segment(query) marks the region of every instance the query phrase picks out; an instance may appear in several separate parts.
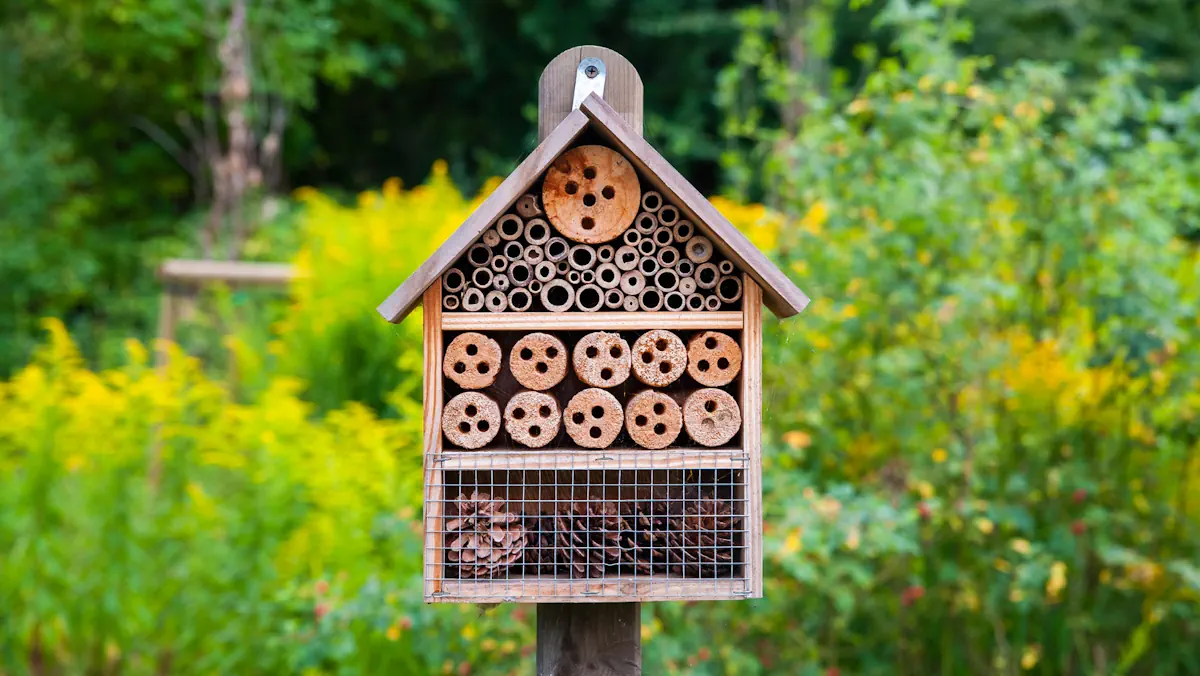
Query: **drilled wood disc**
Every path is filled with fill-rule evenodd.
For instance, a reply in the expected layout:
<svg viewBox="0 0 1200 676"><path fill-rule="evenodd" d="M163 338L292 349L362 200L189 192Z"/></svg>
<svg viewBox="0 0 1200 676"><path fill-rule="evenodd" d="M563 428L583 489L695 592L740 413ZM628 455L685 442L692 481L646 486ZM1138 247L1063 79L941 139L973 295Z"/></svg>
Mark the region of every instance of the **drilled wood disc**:
<svg viewBox="0 0 1200 676"><path fill-rule="evenodd" d="M629 162L617 152L603 146L590 145L576 147L562 154L547 171L543 184L542 201L548 218L564 237L578 242L595 244L609 241L621 235L631 224L640 207L641 195L638 177Z"/></svg>

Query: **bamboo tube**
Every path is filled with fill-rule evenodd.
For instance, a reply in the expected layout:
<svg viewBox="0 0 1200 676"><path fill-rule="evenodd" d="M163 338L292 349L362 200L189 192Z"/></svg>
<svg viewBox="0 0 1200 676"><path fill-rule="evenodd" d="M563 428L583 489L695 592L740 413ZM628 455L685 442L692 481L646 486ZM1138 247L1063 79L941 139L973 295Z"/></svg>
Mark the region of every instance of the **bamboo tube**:
<svg viewBox="0 0 1200 676"><path fill-rule="evenodd" d="M460 269L456 268L452 268L443 275L442 283L444 291L450 293L458 293L467 285L466 277Z"/></svg>
<svg viewBox="0 0 1200 676"><path fill-rule="evenodd" d="M659 267L657 259L653 257L644 257L639 262L638 269L642 274L648 278L653 277L659 271Z"/></svg>
<svg viewBox="0 0 1200 676"><path fill-rule="evenodd" d="M720 277L715 265L711 263L703 263L697 267L694 277L696 280L698 288L706 290L715 288Z"/></svg>
<svg viewBox="0 0 1200 676"><path fill-rule="evenodd" d="M716 293L718 298L724 303L734 303L740 299L743 291L741 282L739 278L735 276L725 276L720 279L716 287Z"/></svg>
<svg viewBox="0 0 1200 676"><path fill-rule="evenodd" d="M540 246L536 245L530 245L525 248L522 259L531 265L535 265L543 261L545 257L544 249Z"/></svg>
<svg viewBox="0 0 1200 676"><path fill-rule="evenodd" d="M675 268L678 274L682 277L692 277L696 268L696 264L689 259L683 258L676 264Z"/></svg>
<svg viewBox="0 0 1200 676"><path fill-rule="evenodd" d="M636 312L639 308L638 298L633 296L625 296L623 303L623 309L628 312Z"/></svg>
<svg viewBox="0 0 1200 676"><path fill-rule="evenodd" d="M557 263L566 259L568 255L570 247L566 240L560 237L553 237L546 242L545 247L546 260Z"/></svg>
<svg viewBox="0 0 1200 676"><path fill-rule="evenodd" d="M657 311L662 308L663 298L662 293L657 289L650 287L643 289L638 296L638 303L641 310L649 312Z"/></svg>
<svg viewBox="0 0 1200 676"><path fill-rule="evenodd" d="M518 214L525 219L530 219L542 215L542 210L539 204L537 196L533 194L526 194L517 199L515 208Z"/></svg>
<svg viewBox="0 0 1200 676"><path fill-rule="evenodd" d="M688 243L685 250L687 257L693 262L697 264L702 264L709 261L713 254L713 249L712 242L707 237L696 235Z"/></svg>
<svg viewBox="0 0 1200 676"><path fill-rule="evenodd" d="M680 256L678 250L670 246L659 249L656 258L661 268L672 268L679 262Z"/></svg>
<svg viewBox="0 0 1200 676"><path fill-rule="evenodd" d="M577 270L585 270L590 269L596 265L596 252L591 246L584 244L579 244L571 247L568 259L570 266Z"/></svg>
<svg viewBox="0 0 1200 676"><path fill-rule="evenodd" d="M614 288L606 290L604 297L604 304L606 308L616 310L622 309L626 296L618 289Z"/></svg>
<svg viewBox="0 0 1200 676"><path fill-rule="evenodd" d="M580 272L577 270L569 270L566 275L566 279L570 284L574 285L578 285L580 282Z"/></svg>
<svg viewBox="0 0 1200 676"><path fill-rule="evenodd" d="M658 192L653 190L649 190L642 194L641 204L643 211L650 212L656 212L662 207L663 203L662 195Z"/></svg>
<svg viewBox="0 0 1200 676"><path fill-rule="evenodd" d="M482 244L474 244L469 249L467 255L468 260L474 267L479 267L488 265L492 258L492 253L490 248Z"/></svg>
<svg viewBox="0 0 1200 676"><path fill-rule="evenodd" d="M641 212L634 220L634 227L637 232L644 236L650 235L659 225L658 220L654 214L649 212Z"/></svg>
<svg viewBox="0 0 1200 676"><path fill-rule="evenodd" d="M686 306L689 311L702 311L704 308L704 297L695 293L685 295L685 302Z"/></svg>
<svg viewBox="0 0 1200 676"><path fill-rule="evenodd" d="M617 266L612 263L603 263L595 270L595 281L601 288L608 289L616 288L620 282L621 272Z"/></svg>
<svg viewBox="0 0 1200 676"><path fill-rule="evenodd" d="M613 246L609 245L603 245L596 248L596 258L599 263L611 263L615 255L615 250Z"/></svg>
<svg viewBox="0 0 1200 676"><path fill-rule="evenodd" d="M513 262L510 266L507 276L514 287L523 287L533 280L533 274L532 267L526 262L521 260Z"/></svg>
<svg viewBox="0 0 1200 676"><path fill-rule="evenodd" d="M679 280L678 290L686 296L696 293L697 289L697 285L695 279L688 277L681 277Z"/></svg>
<svg viewBox="0 0 1200 676"><path fill-rule="evenodd" d="M676 312L683 311L686 307L684 295L677 291L673 291L666 294L664 298L664 307L667 311Z"/></svg>
<svg viewBox="0 0 1200 676"><path fill-rule="evenodd" d="M527 221L525 228L525 240L532 245L544 245L551 237L552 232L550 227L542 218L535 218Z"/></svg>
<svg viewBox="0 0 1200 676"><path fill-rule="evenodd" d="M632 296L637 296L646 286L645 278L640 272L634 271L628 271L621 276L619 285L621 290L627 295Z"/></svg>
<svg viewBox="0 0 1200 676"><path fill-rule="evenodd" d="M639 252L632 246L626 245L619 248L616 252L614 260L614 264L622 271L627 271L635 269L641 256Z"/></svg>
<svg viewBox="0 0 1200 676"><path fill-rule="evenodd" d="M493 276L492 287L496 290L502 292L506 292L512 283L508 275L498 274Z"/></svg>
<svg viewBox="0 0 1200 676"><path fill-rule="evenodd" d="M632 247L637 245L642 238L641 234L635 229L628 229L622 236L622 240L624 244Z"/></svg>
<svg viewBox="0 0 1200 676"><path fill-rule="evenodd" d="M487 230L482 236L481 241L485 246L489 248L497 246L500 242L502 240L494 227Z"/></svg>
<svg viewBox="0 0 1200 676"><path fill-rule="evenodd" d="M502 274L506 272L509 266L509 259L503 256L494 256L489 263L489 268L496 274Z"/></svg>
<svg viewBox="0 0 1200 676"><path fill-rule="evenodd" d="M462 309L469 312L478 312L483 308L485 298L483 293L479 288L470 287L463 291L461 305Z"/></svg>
<svg viewBox="0 0 1200 676"><path fill-rule="evenodd" d="M600 288L594 284L585 284L577 291L575 299L575 306L580 310L584 312L596 312L603 306L604 294Z"/></svg>
<svg viewBox="0 0 1200 676"><path fill-rule="evenodd" d="M659 247L665 247L671 245L674 239L671 228L664 226L659 226L650 236Z"/></svg>
<svg viewBox="0 0 1200 676"><path fill-rule="evenodd" d="M513 214L506 214L497 221L496 229L501 239L508 241L514 241L520 238L524 231L524 223L521 218Z"/></svg>
<svg viewBox="0 0 1200 676"><path fill-rule="evenodd" d="M644 257L653 257L656 255L658 247L651 238L645 238L639 242L638 247L637 247L640 254Z"/></svg>
<svg viewBox="0 0 1200 676"><path fill-rule="evenodd" d="M523 257L524 247L519 241L510 241L504 245L503 250L504 256L511 261L519 260Z"/></svg>
<svg viewBox="0 0 1200 676"><path fill-rule="evenodd" d="M511 289L508 293L508 304L510 309L516 312L525 312L531 307L533 299L531 292L525 288L519 287Z"/></svg>
<svg viewBox="0 0 1200 676"><path fill-rule="evenodd" d="M482 289L486 289L490 287L494 276L491 270L485 267L475 268L472 274L472 284L477 288Z"/></svg>
<svg viewBox="0 0 1200 676"><path fill-rule="evenodd" d="M485 305L490 312L497 313L504 312L507 308L507 297L504 292L497 290L489 291L485 298Z"/></svg>
<svg viewBox="0 0 1200 676"><path fill-rule="evenodd" d="M529 284L527 288L532 295L536 295L540 293L543 287L543 282L537 279L533 279Z"/></svg>
<svg viewBox="0 0 1200 676"><path fill-rule="evenodd" d="M459 309L460 297L456 295L447 294L443 296L443 308L446 310L453 311Z"/></svg>
<svg viewBox="0 0 1200 676"><path fill-rule="evenodd" d="M732 275L734 272L734 265L731 261L727 260L723 260L718 263L718 269L721 275Z"/></svg>
<svg viewBox="0 0 1200 676"><path fill-rule="evenodd" d="M580 281L584 284L593 284L595 281L595 274L594 270L584 270L580 272Z"/></svg>
<svg viewBox="0 0 1200 676"><path fill-rule="evenodd" d="M657 216L660 224L669 227L673 227L680 217L679 210L671 204L664 204L657 212Z"/></svg>
<svg viewBox="0 0 1200 676"><path fill-rule="evenodd" d="M662 269L655 273L654 280L655 286L664 292L674 291L678 286L680 280L673 270L669 269Z"/></svg>
<svg viewBox="0 0 1200 676"><path fill-rule="evenodd" d="M716 295L705 296L705 311L715 311L720 310L721 306L720 300Z"/></svg>
<svg viewBox="0 0 1200 676"><path fill-rule="evenodd" d="M552 312L562 312L567 310L574 304L574 289L569 283L561 279L556 279L544 284L540 296L542 303L546 310Z"/></svg>
<svg viewBox="0 0 1200 676"><path fill-rule="evenodd" d="M562 260L557 262L555 268L557 276L563 276L567 274L571 269L569 264L566 260Z"/></svg>
<svg viewBox="0 0 1200 676"><path fill-rule="evenodd" d="M695 228L691 221L685 220L680 220L672 228L673 237L675 242L681 244L686 244L696 233Z"/></svg>
<svg viewBox="0 0 1200 676"><path fill-rule="evenodd" d="M548 261L543 261L538 263L534 267L534 276L535 280L544 283L553 279L557 272L555 264Z"/></svg>

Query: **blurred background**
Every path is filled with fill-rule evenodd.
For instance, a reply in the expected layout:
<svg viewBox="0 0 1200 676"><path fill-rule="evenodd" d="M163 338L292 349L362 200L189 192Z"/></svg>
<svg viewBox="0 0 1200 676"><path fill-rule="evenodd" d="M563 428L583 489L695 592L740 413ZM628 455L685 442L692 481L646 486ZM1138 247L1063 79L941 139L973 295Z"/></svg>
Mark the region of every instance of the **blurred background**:
<svg viewBox="0 0 1200 676"><path fill-rule="evenodd" d="M590 42L619 50L639 69L646 86L646 137L815 300L802 316L766 326L766 598L750 602L645 605L642 617L646 674L1200 674L1200 28L1200 8L1188 0L766 0L582 0L566 4L528 0L9 0L0 7L0 674L531 674L533 607L424 606L421 602L420 313L392 327L373 308L450 233L535 142L537 74L561 49ZM155 269L171 256L293 263L301 275L289 285L263 288L180 287L175 343L155 343L164 286Z"/></svg>

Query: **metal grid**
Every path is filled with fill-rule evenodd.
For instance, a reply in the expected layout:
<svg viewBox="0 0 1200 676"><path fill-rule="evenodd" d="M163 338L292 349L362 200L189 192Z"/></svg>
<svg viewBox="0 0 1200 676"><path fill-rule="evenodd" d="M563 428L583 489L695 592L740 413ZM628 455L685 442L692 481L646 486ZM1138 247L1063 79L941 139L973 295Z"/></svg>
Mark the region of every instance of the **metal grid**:
<svg viewBox="0 0 1200 676"><path fill-rule="evenodd" d="M426 496L426 596L428 601L584 601L733 599L751 597L749 534L748 455L738 450L671 452L667 469L663 458L646 451L553 454L553 459L525 452L447 453L430 458Z"/></svg>

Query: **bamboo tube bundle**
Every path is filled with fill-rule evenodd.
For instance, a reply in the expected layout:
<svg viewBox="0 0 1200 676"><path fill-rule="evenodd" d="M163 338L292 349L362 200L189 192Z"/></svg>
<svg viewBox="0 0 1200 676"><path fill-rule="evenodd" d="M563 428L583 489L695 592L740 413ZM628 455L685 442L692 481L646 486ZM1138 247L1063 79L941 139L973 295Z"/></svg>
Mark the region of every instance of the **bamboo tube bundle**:
<svg viewBox="0 0 1200 676"><path fill-rule="evenodd" d="M525 248L522 258L523 260L531 265L535 265L543 261L545 257L544 249L540 246L531 244Z"/></svg>
<svg viewBox="0 0 1200 676"><path fill-rule="evenodd" d="M648 212L642 212L634 219L634 227L639 234L643 236L651 235L660 224L655 214Z"/></svg>
<svg viewBox="0 0 1200 676"><path fill-rule="evenodd" d="M507 241L517 241L524 233L524 222L520 217L513 214L508 214L501 217L497 222L496 229L501 239Z"/></svg>
<svg viewBox="0 0 1200 676"><path fill-rule="evenodd" d="M656 256L658 248L653 239L649 238L645 238L640 241L637 247L639 253L644 257L652 257Z"/></svg>
<svg viewBox="0 0 1200 676"><path fill-rule="evenodd" d="M506 275L494 275L492 283L492 288L497 291L502 292L506 292L510 286L510 278Z"/></svg>
<svg viewBox="0 0 1200 676"><path fill-rule="evenodd" d="M508 268L509 260L502 256L494 256L490 262L489 267L495 274L502 274L506 272Z"/></svg>

